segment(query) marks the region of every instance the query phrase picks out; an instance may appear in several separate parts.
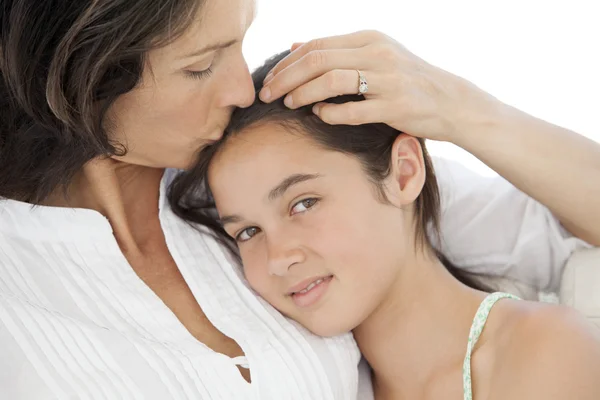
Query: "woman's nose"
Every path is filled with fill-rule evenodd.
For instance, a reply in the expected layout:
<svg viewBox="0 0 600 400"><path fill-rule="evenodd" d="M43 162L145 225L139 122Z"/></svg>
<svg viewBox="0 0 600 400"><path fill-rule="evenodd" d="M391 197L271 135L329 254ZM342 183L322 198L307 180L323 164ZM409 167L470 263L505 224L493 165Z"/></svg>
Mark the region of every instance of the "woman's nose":
<svg viewBox="0 0 600 400"><path fill-rule="evenodd" d="M228 107L233 106L243 108L249 107L254 102L256 94L252 78L247 65L243 59L242 59L239 66L232 72L231 77L226 88L225 88L222 99L224 103L223 105Z"/></svg>

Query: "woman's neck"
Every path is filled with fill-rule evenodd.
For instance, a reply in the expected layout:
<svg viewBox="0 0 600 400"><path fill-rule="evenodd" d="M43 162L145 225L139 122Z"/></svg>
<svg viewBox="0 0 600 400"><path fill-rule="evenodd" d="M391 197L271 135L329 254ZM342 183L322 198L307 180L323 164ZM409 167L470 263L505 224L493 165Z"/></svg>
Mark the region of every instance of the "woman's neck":
<svg viewBox="0 0 600 400"><path fill-rule="evenodd" d="M138 252L144 247L148 240L149 235L159 227L158 220L158 207L160 184L164 170L129 164L109 159L97 159L86 164L83 169L73 180L65 195L62 190L57 191L43 204L54 206L91 209L99 212L108 219L113 229L114 234L124 252Z"/></svg>
<svg viewBox="0 0 600 400"><path fill-rule="evenodd" d="M373 369L376 391L380 393L393 393L393 398L423 398L425 389L429 390L431 382L446 374L461 368L465 354L468 337L473 318L485 294L462 285L449 273L437 258L423 255L405 264L389 294L375 312L353 332L363 354Z"/></svg>

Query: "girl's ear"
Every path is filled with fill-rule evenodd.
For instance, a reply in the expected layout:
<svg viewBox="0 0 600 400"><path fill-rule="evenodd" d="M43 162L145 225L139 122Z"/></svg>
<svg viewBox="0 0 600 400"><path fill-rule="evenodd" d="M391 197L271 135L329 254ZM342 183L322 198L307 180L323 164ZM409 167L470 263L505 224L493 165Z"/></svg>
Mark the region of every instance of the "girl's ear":
<svg viewBox="0 0 600 400"><path fill-rule="evenodd" d="M423 188L426 177L426 170L424 160L422 147L418 139L406 134L401 134L396 139L392 148L390 164L391 168L390 173L386 182L386 192L389 202L397 206L402 207L411 204L417 199Z"/></svg>

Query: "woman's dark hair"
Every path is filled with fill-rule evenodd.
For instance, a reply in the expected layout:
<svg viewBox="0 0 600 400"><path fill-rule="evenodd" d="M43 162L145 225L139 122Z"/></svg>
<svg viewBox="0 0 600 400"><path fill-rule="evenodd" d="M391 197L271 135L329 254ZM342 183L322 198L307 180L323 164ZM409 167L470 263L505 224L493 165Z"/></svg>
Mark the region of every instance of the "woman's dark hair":
<svg viewBox="0 0 600 400"><path fill-rule="evenodd" d="M198 161L194 168L179 175L170 187L169 199L174 212L188 222L208 228L208 232L231 251L235 258L240 262L235 241L227 234L219 222L213 198L208 185L207 175L211 159L230 138L251 127L266 123L276 123L290 130L307 135L325 149L341 152L357 158L370 179L379 198L383 202L387 201L382 182L390 174L390 162L393 143L401 132L385 124L368 124L355 126L326 124L313 114L311 105L294 110L288 108L279 100L269 104L261 102L258 97L249 108L235 110L230 123L222 139L212 145L201 150ZM440 196L432 162L423 139L418 139L422 147L425 166L427 173L425 183L421 193L414 203L417 243L430 246L427 234L428 229L439 238L440 226ZM267 74L288 52L284 52L273 57L253 73L253 79L256 92L260 91L263 81ZM479 284L452 265L442 253L436 252L438 257L455 277L469 286L483 289ZM363 96L342 96L327 100L331 103L345 103L351 101L363 101Z"/></svg>
<svg viewBox="0 0 600 400"><path fill-rule="evenodd" d="M134 88L139 83L148 50L165 44L175 39L190 25L202 4L202 0L1 0L0 9L0 196L33 203L40 203L59 187L65 187L85 163L98 156L122 155L126 152L123 146L110 140L104 128L106 111L118 97Z"/></svg>

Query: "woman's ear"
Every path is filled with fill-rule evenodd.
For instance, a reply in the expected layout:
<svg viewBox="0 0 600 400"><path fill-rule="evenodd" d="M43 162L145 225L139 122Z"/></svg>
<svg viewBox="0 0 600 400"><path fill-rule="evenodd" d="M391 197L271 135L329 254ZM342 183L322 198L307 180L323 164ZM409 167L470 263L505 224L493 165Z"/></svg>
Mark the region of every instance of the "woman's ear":
<svg viewBox="0 0 600 400"><path fill-rule="evenodd" d="M386 193L389 201L393 204L399 207L405 206L413 203L419 196L423 188L426 178L426 171L423 154L422 146L418 139L406 134L401 134L396 139L392 148L390 164L390 174L386 180Z"/></svg>

